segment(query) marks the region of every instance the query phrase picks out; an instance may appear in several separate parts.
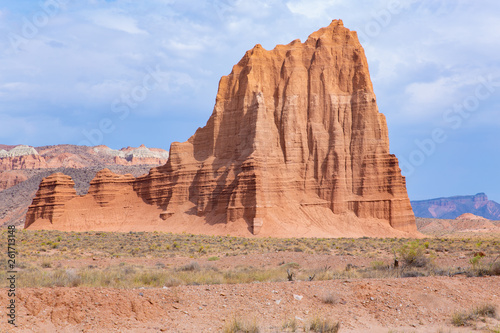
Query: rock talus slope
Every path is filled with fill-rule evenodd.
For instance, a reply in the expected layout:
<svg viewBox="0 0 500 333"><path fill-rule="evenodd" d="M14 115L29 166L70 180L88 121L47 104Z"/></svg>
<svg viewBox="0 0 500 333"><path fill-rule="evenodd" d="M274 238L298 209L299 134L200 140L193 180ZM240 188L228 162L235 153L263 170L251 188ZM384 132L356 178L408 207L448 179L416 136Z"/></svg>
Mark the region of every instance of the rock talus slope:
<svg viewBox="0 0 500 333"><path fill-rule="evenodd" d="M171 144L169 160L165 165L152 169L149 175L120 182L115 185L117 197L106 202L107 208L119 205L119 195L137 197L115 215L104 216L99 225L116 225L112 220L123 220L121 227L136 228L139 223L144 231L153 225L160 230L242 235L258 234L265 236L404 236L416 234L415 221L396 157L389 153L388 131L385 118L378 110L365 55L355 33L346 29L341 21L335 20L329 26L314 33L303 43L297 40L268 51L257 45L246 53L230 74L221 79L213 113L205 127L201 128L186 142ZM28 214L50 220L51 228L66 229L68 221L80 220L82 225L90 225L89 214L85 215L79 206L92 210L105 209L97 201L89 202L89 197L101 195L95 177L96 192L66 201L66 212L60 217L51 219L37 212L43 207L32 205ZM36 227L37 221L30 220L26 227ZM142 221L131 221L139 211Z"/></svg>

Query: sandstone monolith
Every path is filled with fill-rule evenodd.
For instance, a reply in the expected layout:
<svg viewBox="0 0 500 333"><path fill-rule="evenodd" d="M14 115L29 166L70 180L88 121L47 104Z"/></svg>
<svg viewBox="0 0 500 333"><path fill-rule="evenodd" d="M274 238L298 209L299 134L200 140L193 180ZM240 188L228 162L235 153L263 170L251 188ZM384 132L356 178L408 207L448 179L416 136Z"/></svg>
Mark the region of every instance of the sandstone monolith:
<svg viewBox="0 0 500 333"><path fill-rule="evenodd" d="M274 236L405 236L416 234L415 221L397 159L389 150L388 131L385 118L378 110L365 55L355 32L349 31L340 20L334 20L329 26L314 33L303 43L296 40L287 45L279 45L269 52L259 45L248 51L228 76L224 76L220 81L214 110L205 127L201 128L185 143L172 143L166 165L152 169L149 175L121 182L121 194L132 191L142 201L135 207L126 207L127 211L140 210L147 213L147 206L154 207L146 219L154 222L160 230L189 231L195 233ZM64 227L66 220L82 218L67 211L67 215L52 220L53 225ZM95 179L93 196L99 196L99 179ZM29 214L34 214L40 206L31 207ZM71 204L75 206L81 198L75 198ZM111 199L106 205L114 205Z"/></svg>

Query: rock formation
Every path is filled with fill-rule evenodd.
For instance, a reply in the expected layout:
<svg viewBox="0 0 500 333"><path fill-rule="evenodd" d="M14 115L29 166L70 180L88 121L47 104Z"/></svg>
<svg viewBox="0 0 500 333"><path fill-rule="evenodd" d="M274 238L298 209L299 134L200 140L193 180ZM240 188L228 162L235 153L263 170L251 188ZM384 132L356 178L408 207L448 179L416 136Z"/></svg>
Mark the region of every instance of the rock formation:
<svg viewBox="0 0 500 333"><path fill-rule="evenodd" d="M139 146L141 147L135 148L128 147L120 150L113 150L108 147L104 146L98 146L93 148L96 153L101 154L113 156L116 164L126 165L127 164L139 164L137 163L146 164L164 164L168 159L169 153L163 150L155 149L150 149L143 145Z"/></svg>
<svg viewBox="0 0 500 333"><path fill-rule="evenodd" d="M13 170L34 169L47 168L48 166L45 160L42 156L36 155L25 155L21 156L13 156L15 157L8 156L0 159L0 172L4 171Z"/></svg>
<svg viewBox="0 0 500 333"><path fill-rule="evenodd" d="M0 172L0 191L11 187L22 182L27 180L29 178L23 173L16 170L10 170L8 171Z"/></svg>
<svg viewBox="0 0 500 333"><path fill-rule="evenodd" d="M102 216L102 220L93 219L99 226L89 227L100 229L137 211L158 230L181 231L215 234L278 236L400 236L416 235L415 221L396 157L389 153L388 131L385 118L378 110L365 56L356 34L345 28L341 21L336 21L314 33L303 43L297 40L268 51L257 45L245 54L229 75L221 79L213 113L205 127L201 128L185 143L172 143L168 161L165 165L152 169L149 175L130 180L122 179L114 185L115 193L139 199L126 201L131 205L122 209L117 216ZM38 202L30 207L28 215L50 220L53 228L66 229L70 220L74 226L76 219L89 226L90 216L101 209L118 208L122 203L118 197L110 199L102 177L110 180L114 177L106 172L92 182L94 190L84 197L76 197L66 203L66 212L60 217L49 217ZM37 219L29 219L25 227L37 227ZM101 201L91 205L88 198L100 196ZM145 230L149 228L141 221L136 221ZM85 207L89 213L85 215L79 207Z"/></svg>
<svg viewBox="0 0 500 333"><path fill-rule="evenodd" d="M119 150L113 150L105 146L98 146L104 151L98 154L92 147L69 145L60 145L37 147L33 147L21 145L0 145L0 226L4 224L24 225L27 210L33 199L42 179L55 172L60 172L71 175L76 184L77 193L86 193L91 179L103 166L107 167L120 174L130 173L136 176L144 175L154 166L165 164L168 158L168 152L158 148L147 148L143 145L137 148L129 147ZM120 156L116 156L115 152L119 152Z"/></svg>
<svg viewBox="0 0 500 333"><path fill-rule="evenodd" d="M485 193L479 193L475 195L461 196L457 196L416 201L411 202L416 217L431 218L454 219L463 214L468 213L483 217L490 220L500 220L500 204L489 199Z"/></svg>
<svg viewBox="0 0 500 333"><path fill-rule="evenodd" d="M29 225L39 219L47 219L51 221L55 220L63 214L65 206L65 203L71 199L77 196L74 186L75 184L70 176L65 175L61 173L55 173L48 177L43 179L41 183L38 191L27 214L26 221L26 225Z"/></svg>

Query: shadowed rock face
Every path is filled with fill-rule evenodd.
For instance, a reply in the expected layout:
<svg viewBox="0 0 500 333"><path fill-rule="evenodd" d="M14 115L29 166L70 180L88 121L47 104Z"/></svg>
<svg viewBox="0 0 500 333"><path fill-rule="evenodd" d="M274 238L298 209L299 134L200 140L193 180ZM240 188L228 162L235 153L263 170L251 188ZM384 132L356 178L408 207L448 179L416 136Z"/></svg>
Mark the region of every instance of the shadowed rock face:
<svg viewBox="0 0 500 333"><path fill-rule="evenodd" d="M170 158L164 166L152 169L149 175L132 180L133 189L142 202L162 209L161 220L178 226L181 216L191 215L193 221L204 221L206 229L216 225L243 225L254 234L272 235L277 232L294 235L294 229L307 236L307 229L323 230L325 236L344 236L342 221L355 221L362 227L372 219L387 221L386 234L393 230L416 233L415 221L397 159L389 153L388 131L385 118L378 110L365 56L356 34L343 27L342 21L333 21L331 25L313 33L304 44L297 40L267 52L258 44L244 56L228 76L221 79L213 113L205 127L201 128L185 143L172 143L170 151ZM358 234L370 236L369 226Z"/></svg>

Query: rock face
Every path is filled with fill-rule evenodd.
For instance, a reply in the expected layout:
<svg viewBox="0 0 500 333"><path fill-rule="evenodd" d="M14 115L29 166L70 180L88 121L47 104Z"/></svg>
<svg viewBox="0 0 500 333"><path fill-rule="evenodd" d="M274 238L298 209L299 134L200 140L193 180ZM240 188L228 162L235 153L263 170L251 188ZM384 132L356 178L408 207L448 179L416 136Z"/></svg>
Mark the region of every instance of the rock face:
<svg viewBox="0 0 500 333"><path fill-rule="evenodd" d="M60 217L64 211L66 202L77 196L74 186L75 184L71 178L71 177L61 173L55 173L48 177L43 179L41 183L38 191L28 211L26 218L26 225L32 224L35 220L42 219L53 221Z"/></svg>
<svg viewBox="0 0 500 333"><path fill-rule="evenodd" d="M89 186L89 182L96 173L105 166L120 174L132 173L137 176L147 173L152 167L164 164L168 158L168 152L162 149L141 147L137 148L129 147L122 149L123 157L116 156L112 154L98 153L92 147L69 145L62 145L35 147L20 145L0 145L0 226L6 224L20 226L25 224L27 210L33 199L42 179L55 172L61 172L71 175L76 184L77 193L86 192ZM109 151L115 151L107 147L99 146Z"/></svg>
<svg viewBox="0 0 500 333"><path fill-rule="evenodd" d="M122 188L122 183L129 187L135 178L131 174L123 175L119 175L115 174L108 169L103 169L97 173L94 179L90 183L88 194L92 196L99 206L103 207L107 206L114 200L117 195L120 195L120 191Z"/></svg>
<svg viewBox="0 0 500 333"><path fill-rule="evenodd" d="M27 176L20 172L15 170L9 170L11 171L0 172L0 191L11 187L22 182L27 180L28 178Z"/></svg>
<svg viewBox="0 0 500 333"><path fill-rule="evenodd" d="M0 159L0 172L4 171L13 170L34 169L47 168L48 166L45 160L42 156L36 155L25 155L21 156L17 156L13 157L8 156Z"/></svg>
<svg viewBox="0 0 500 333"><path fill-rule="evenodd" d="M416 233L415 221L396 157L389 153L388 131L385 118L378 110L365 56L356 34L343 27L342 21L333 21L331 25L314 33L303 43L297 40L267 52L258 44L245 55L228 76L221 79L213 113L205 127L201 128L185 143L172 143L169 159L164 166L152 169L149 175L129 181L133 189L126 188L126 181L120 183L121 193L132 191L142 200L141 205L150 205L164 211L155 219L162 221L162 230L245 235L252 233L267 236L406 236ZM36 205L30 208L30 214L47 218L44 214L35 213L40 207ZM63 229L66 219L50 220Z"/></svg>
<svg viewBox="0 0 500 333"><path fill-rule="evenodd" d="M419 217L427 218L454 219L465 213L473 214L491 220L500 220L500 204L494 201L489 200L485 193L479 193L475 195L465 196L458 196L417 201L413 201L411 202L415 215Z"/></svg>
<svg viewBox="0 0 500 333"><path fill-rule="evenodd" d="M44 158L40 156L35 148L28 146L24 145L20 145L14 147L8 151L4 149L0 150L0 172L10 170L33 169L45 168L48 167L46 162Z"/></svg>

